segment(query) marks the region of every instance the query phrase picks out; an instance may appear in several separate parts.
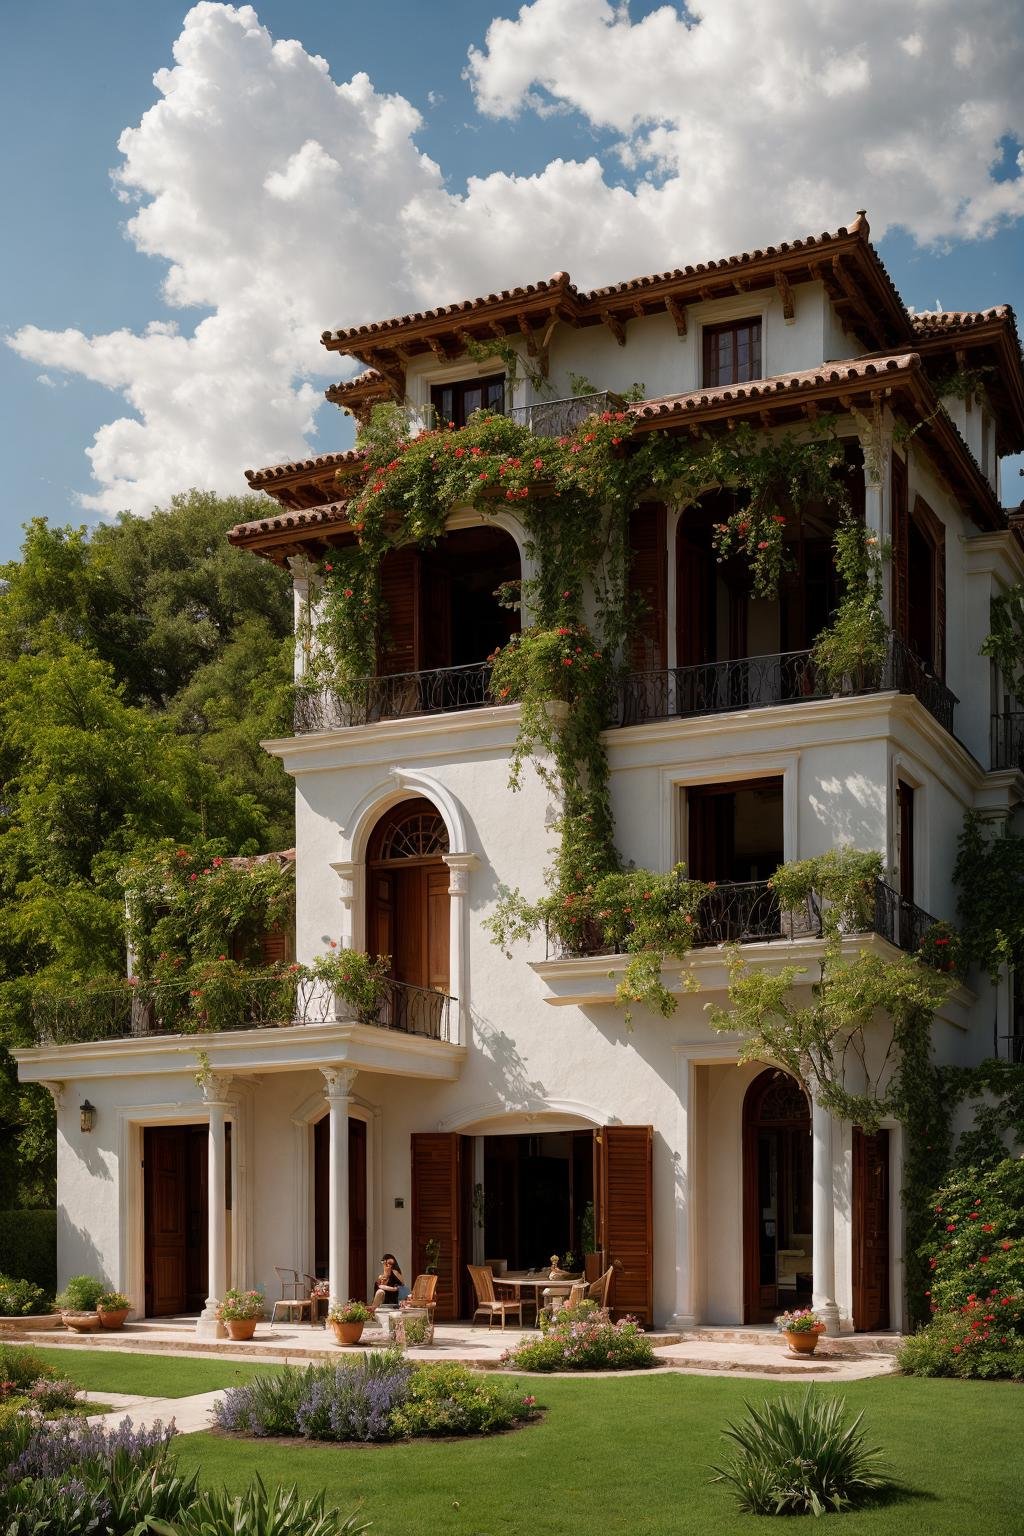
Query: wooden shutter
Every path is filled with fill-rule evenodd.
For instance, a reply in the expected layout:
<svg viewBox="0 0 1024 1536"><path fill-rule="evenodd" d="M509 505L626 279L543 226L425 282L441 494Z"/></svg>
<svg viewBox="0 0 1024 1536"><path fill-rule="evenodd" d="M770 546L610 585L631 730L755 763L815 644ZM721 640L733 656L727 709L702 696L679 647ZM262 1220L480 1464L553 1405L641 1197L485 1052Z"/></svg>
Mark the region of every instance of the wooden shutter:
<svg viewBox="0 0 1024 1536"><path fill-rule="evenodd" d="M290 932L278 926L261 934L259 940L260 960L264 967L289 963L293 957L293 947Z"/></svg>
<svg viewBox="0 0 1024 1536"><path fill-rule="evenodd" d="M446 865L438 869L427 867L424 872L426 883L427 942L426 946L427 970L424 985L448 993L450 988L450 872Z"/></svg>
<svg viewBox="0 0 1024 1536"><path fill-rule="evenodd" d="M628 592L636 617L632 625L629 655L630 665L637 670L659 670L667 667L667 578L666 509L662 503L647 503L634 508L629 521L630 556Z"/></svg>
<svg viewBox="0 0 1024 1536"><path fill-rule="evenodd" d="M946 565L945 526L922 497L917 496L914 505L913 520L932 546L934 556L933 567L933 661L935 676L945 678L946 595Z"/></svg>
<svg viewBox="0 0 1024 1536"><path fill-rule="evenodd" d="M853 1157L853 1318L855 1331L866 1332L888 1329L890 1325L889 1282L889 1133L883 1130L868 1136L857 1126L853 1126Z"/></svg>
<svg viewBox="0 0 1024 1536"><path fill-rule="evenodd" d="M909 617L908 566L909 513L907 467L893 452L891 459L890 490L891 512L892 579L891 598L893 629L904 642L908 639Z"/></svg>
<svg viewBox="0 0 1024 1536"><path fill-rule="evenodd" d="M461 1291L467 1258L463 1251L464 1237L463 1161L464 1139L456 1133L412 1133L411 1139L412 1183L412 1263L407 1275L409 1281L427 1268L426 1245L432 1238L440 1242L436 1319L449 1321L461 1316Z"/></svg>
<svg viewBox="0 0 1024 1536"><path fill-rule="evenodd" d="M606 1126L600 1131L598 1154L599 1184L598 1210L600 1242L606 1264L613 1265L615 1272L611 1302L617 1315L631 1314L648 1326L653 1322L653 1212L652 1163L653 1129L649 1126L617 1126Z"/></svg>
<svg viewBox="0 0 1024 1536"><path fill-rule="evenodd" d="M378 671L380 675L393 675L417 670L419 666L418 627L420 576L420 560L418 552L412 545L388 551L382 562L380 576L381 596L385 609L382 632L378 644Z"/></svg>

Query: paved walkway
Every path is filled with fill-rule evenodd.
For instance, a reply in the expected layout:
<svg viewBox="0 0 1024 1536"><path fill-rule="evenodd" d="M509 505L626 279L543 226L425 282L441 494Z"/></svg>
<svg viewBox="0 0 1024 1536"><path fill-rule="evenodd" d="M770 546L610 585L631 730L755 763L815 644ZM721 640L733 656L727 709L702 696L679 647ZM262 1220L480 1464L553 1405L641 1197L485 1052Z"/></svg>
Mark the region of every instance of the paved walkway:
<svg viewBox="0 0 1024 1536"><path fill-rule="evenodd" d="M178 1432L185 1434L205 1430L211 1427L213 1405L223 1394L223 1388L213 1391L180 1398L129 1397L121 1394L103 1393L81 1394L87 1398L99 1399L114 1406L113 1411L88 1416L88 1423L109 1429L117 1427L128 1416L136 1428L149 1428L158 1423L165 1425L173 1422Z"/></svg>

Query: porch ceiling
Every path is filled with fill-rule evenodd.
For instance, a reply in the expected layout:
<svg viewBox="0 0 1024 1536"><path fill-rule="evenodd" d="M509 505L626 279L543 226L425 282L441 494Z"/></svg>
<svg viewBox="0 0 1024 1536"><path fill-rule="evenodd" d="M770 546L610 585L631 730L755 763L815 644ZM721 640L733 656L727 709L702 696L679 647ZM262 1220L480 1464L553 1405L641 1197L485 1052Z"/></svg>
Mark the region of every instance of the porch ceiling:
<svg viewBox="0 0 1024 1536"><path fill-rule="evenodd" d="M342 1065L362 1071L439 1081L457 1081L467 1052L464 1046L349 1022L239 1031L112 1040L57 1046L39 1046L14 1052L20 1080L38 1082L96 1078L172 1074L196 1071L198 1053L202 1052L211 1071L233 1074L287 1072Z"/></svg>

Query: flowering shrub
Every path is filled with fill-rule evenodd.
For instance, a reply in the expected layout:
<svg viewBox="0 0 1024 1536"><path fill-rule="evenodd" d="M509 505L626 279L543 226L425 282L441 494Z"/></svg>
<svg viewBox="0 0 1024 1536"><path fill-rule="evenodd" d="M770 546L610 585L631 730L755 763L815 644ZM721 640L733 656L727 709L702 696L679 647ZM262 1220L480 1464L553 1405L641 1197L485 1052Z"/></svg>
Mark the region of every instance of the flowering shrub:
<svg viewBox="0 0 1024 1536"><path fill-rule="evenodd" d="M782 1333L811 1333L820 1334L826 1332L826 1325L811 1308L785 1311L774 1319L776 1328Z"/></svg>
<svg viewBox="0 0 1024 1536"><path fill-rule="evenodd" d="M963 970L963 945L957 930L945 921L937 921L931 925L925 933L919 945L919 956L926 963L943 972L961 974Z"/></svg>
<svg viewBox="0 0 1024 1536"><path fill-rule="evenodd" d="M0 1316L13 1317L43 1314L49 1310L49 1302L42 1288L28 1281L0 1275Z"/></svg>
<svg viewBox="0 0 1024 1536"><path fill-rule="evenodd" d="M938 1192L933 1205L934 1232L924 1248L930 1283L926 1294L933 1322L903 1344L899 1357L901 1368L911 1374L1021 1377L1024 1360L1024 1159L1007 1157L990 1168L961 1170Z"/></svg>
<svg viewBox="0 0 1024 1536"><path fill-rule="evenodd" d="M360 1022L377 1023L387 998L391 975L391 957L372 956L360 951L345 949L332 951L316 957L308 972L317 980L323 983L353 1008Z"/></svg>
<svg viewBox="0 0 1024 1536"><path fill-rule="evenodd" d="M40 1378L34 1383L29 1394L29 1404L41 1414L50 1414L64 1410L73 1410L76 1406L78 1398L78 1388L75 1383L69 1380Z"/></svg>
<svg viewBox="0 0 1024 1536"><path fill-rule="evenodd" d="M97 1309L101 1311L118 1311L131 1308L132 1304L131 1299L122 1293L114 1290L105 1292L97 1298Z"/></svg>
<svg viewBox="0 0 1024 1536"><path fill-rule="evenodd" d="M39 1379L53 1379L55 1371L41 1359L36 1349L0 1343L0 1398L29 1388Z"/></svg>
<svg viewBox="0 0 1024 1536"><path fill-rule="evenodd" d="M502 1384L478 1377L460 1365L412 1365L397 1348L370 1352L353 1363L290 1367L272 1377L258 1378L242 1387L229 1389L215 1405L216 1421L225 1430L253 1436L290 1436L329 1441L380 1441L417 1436L491 1433L531 1418L533 1404Z"/></svg>
<svg viewBox="0 0 1024 1536"><path fill-rule="evenodd" d="M263 1293L257 1290L242 1291L234 1288L229 1288L217 1308L217 1318L222 1322L241 1321L263 1318L265 1312L265 1299Z"/></svg>
<svg viewBox="0 0 1024 1536"><path fill-rule="evenodd" d="M614 1323L592 1303L585 1302L572 1307L566 1306L553 1318L541 1339L525 1339L502 1355L502 1364L511 1369L547 1372L583 1370L629 1370L650 1368L656 1363L652 1347L636 1320L628 1317Z"/></svg>
<svg viewBox="0 0 1024 1536"><path fill-rule="evenodd" d="M55 1299L55 1304L59 1310L90 1312L95 1310L99 1297L106 1291L103 1282L93 1276L79 1275L71 1278Z"/></svg>

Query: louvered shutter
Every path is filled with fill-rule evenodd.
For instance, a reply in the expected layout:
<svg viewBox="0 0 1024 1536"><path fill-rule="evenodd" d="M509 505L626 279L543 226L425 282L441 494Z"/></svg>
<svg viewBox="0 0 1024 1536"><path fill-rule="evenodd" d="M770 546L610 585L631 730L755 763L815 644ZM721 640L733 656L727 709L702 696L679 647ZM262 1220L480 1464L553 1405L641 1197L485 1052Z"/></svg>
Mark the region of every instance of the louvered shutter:
<svg viewBox="0 0 1024 1536"><path fill-rule="evenodd" d="M615 1315L631 1314L648 1326L653 1322L653 1228L652 1163L653 1131L650 1126L618 1126L605 1126L599 1134L599 1232L605 1263L615 1267L612 1300Z"/></svg>
<svg viewBox="0 0 1024 1536"><path fill-rule="evenodd" d="M463 1252L463 1138L456 1133L414 1133L411 1137L412 1165L412 1266L406 1277L422 1273L427 1265L426 1246L430 1238L440 1242L436 1299L438 1320L453 1320L461 1315L461 1293L465 1260Z"/></svg>
<svg viewBox="0 0 1024 1536"><path fill-rule="evenodd" d="M932 546L934 554L933 589L933 650L935 675L940 678L945 678L946 594L946 527L923 498L917 495L913 513L913 520Z"/></svg>
<svg viewBox="0 0 1024 1536"><path fill-rule="evenodd" d="M419 670L419 660L417 640L419 606L420 560L418 552L412 545L388 551L383 560L380 572L381 596L385 609L382 632L378 644L378 673L387 676Z"/></svg>
<svg viewBox="0 0 1024 1536"><path fill-rule="evenodd" d="M659 670L667 667L667 578L666 509L662 503L644 503L634 509L629 520L630 557L628 589L634 615L629 646L629 661L634 670Z"/></svg>
<svg viewBox="0 0 1024 1536"><path fill-rule="evenodd" d="M262 964L267 967L285 964L291 961L293 952L290 933L280 927L276 927L260 935L259 946Z"/></svg>

